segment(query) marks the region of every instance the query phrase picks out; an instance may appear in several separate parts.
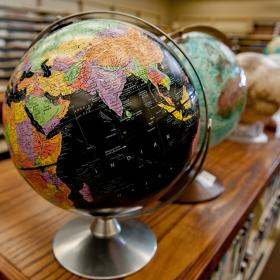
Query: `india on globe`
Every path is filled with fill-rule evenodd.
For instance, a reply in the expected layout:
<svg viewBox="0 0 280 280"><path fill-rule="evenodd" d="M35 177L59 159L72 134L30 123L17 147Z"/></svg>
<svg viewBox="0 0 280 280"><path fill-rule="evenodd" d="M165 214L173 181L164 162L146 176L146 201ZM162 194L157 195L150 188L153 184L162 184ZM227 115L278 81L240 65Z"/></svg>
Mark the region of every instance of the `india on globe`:
<svg viewBox="0 0 280 280"><path fill-rule="evenodd" d="M189 79L186 71L169 47L151 33L131 24L115 20L103 19L89 19L63 26L37 41L26 53L12 75L7 90L3 110L4 131L13 161L21 174L37 193L57 206L68 209L74 208L90 212L94 209L143 205L166 188L190 161L198 135L198 126L200 117L197 94ZM231 91L236 91L240 82L240 69L232 66L232 57L226 58L224 54L216 54L210 45L206 49L206 53L212 53L220 62L217 67L222 67L226 70L221 76L215 76L214 67L211 87L219 86L219 90L231 87L229 99L234 101L235 106L241 109L240 100ZM222 118L229 117L232 111L223 101L222 94L219 109ZM202 56L196 55L204 64L208 72L206 54Z"/></svg>
<svg viewBox="0 0 280 280"><path fill-rule="evenodd" d="M210 145L212 146L216 145L226 138L233 130L240 120L240 116L245 107L246 99L246 77L243 70L238 64L235 56L229 47L213 36L203 32L192 31L192 32L185 33L183 37L178 39L179 44L189 57L197 72L200 79L207 99L209 118L212 118L212 125ZM204 104L202 91L198 78L189 64L183 56L182 58L190 74L194 87L198 93L201 112L201 122L202 126L200 132L203 135L205 121Z"/></svg>

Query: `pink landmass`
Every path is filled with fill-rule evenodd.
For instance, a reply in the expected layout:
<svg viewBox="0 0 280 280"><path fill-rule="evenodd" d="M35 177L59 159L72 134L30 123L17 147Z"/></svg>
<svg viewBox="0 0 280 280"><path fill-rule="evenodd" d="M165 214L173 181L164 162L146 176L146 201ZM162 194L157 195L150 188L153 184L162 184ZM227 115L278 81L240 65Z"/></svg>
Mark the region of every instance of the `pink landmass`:
<svg viewBox="0 0 280 280"><path fill-rule="evenodd" d="M23 68L22 66L23 71L29 71L31 68L31 64L28 58L26 57L23 61Z"/></svg>
<svg viewBox="0 0 280 280"><path fill-rule="evenodd" d="M89 187L86 183L83 183L83 187L79 192L83 197L84 200L88 202L93 202L93 198Z"/></svg>
<svg viewBox="0 0 280 280"><path fill-rule="evenodd" d="M34 142L33 127L31 123L30 119L28 119L24 121L18 124L17 123L16 130L17 138L17 142L19 146L21 151L30 159L34 161L35 159L36 161L37 156L34 149Z"/></svg>
<svg viewBox="0 0 280 280"><path fill-rule="evenodd" d="M42 174L42 178L48 183L49 183L58 187L59 186L63 185L63 183L56 174L52 173L48 171L44 171Z"/></svg>
<svg viewBox="0 0 280 280"><path fill-rule="evenodd" d="M52 70L53 71L65 71L69 69L74 63L72 59L68 57L58 58L60 57L56 58L55 59L53 63Z"/></svg>
<svg viewBox="0 0 280 280"><path fill-rule="evenodd" d="M44 132L47 134L53 130L60 122L60 119L58 118L54 118L45 125L43 127Z"/></svg>
<svg viewBox="0 0 280 280"><path fill-rule="evenodd" d="M127 33L127 29L123 27L119 26L121 27L118 27L107 29L96 34L100 37L110 37L112 38L126 35Z"/></svg>
<svg viewBox="0 0 280 280"><path fill-rule="evenodd" d="M82 83L82 88L91 94L95 94L98 93L101 98L106 105L115 112L118 116L122 116L123 112L123 107L120 98L120 96L123 90L127 77L124 71L120 70L107 70L97 66L87 64L86 66L87 70L82 71L82 75L86 75L82 78L88 78L85 82L86 83ZM90 73L89 77L88 77L88 73Z"/></svg>

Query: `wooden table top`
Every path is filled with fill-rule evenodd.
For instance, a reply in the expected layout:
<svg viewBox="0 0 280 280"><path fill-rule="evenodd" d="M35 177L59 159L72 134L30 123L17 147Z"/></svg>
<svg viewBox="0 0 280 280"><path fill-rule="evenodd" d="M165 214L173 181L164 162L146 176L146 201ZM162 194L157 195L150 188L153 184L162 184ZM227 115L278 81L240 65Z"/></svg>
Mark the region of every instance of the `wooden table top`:
<svg viewBox="0 0 280 280"><path fill-rule="evenodd" d="M244 221L247 215L268 182L271 175L279 164L280 156L280 141L271 138L269 144L258 144L252 145L242 144L226 141L211 150L206 160L206 169L219 176L225 186L225 193L220 197L210 202L193 205L171 205L143 219L153 230L158 240L158 250L152 261L142 270L126 278L130 280L157 279L163 280L180 279L208 279L208 278ZM64 270L53 257L52 250L52 240L55 233L63 224L72 219L75 215L53 206L37 195L20 176L10 160L0 161L0 279L16 280L21 279L43 280L52 279L81 279Z"/></svg>

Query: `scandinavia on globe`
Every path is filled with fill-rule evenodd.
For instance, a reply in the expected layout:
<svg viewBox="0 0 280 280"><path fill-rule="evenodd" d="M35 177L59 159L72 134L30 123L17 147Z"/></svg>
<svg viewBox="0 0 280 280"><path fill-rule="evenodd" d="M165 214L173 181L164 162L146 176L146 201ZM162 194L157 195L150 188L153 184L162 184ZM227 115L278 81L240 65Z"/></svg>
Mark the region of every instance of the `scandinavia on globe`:
<svg viewBox="0 0 280 280"><path fill-rule="evenodd" d="M245 106L246 100L246 78L243 69L238 65L234 53L224 44L213 36L200 32L188 32L186 36L178 41L181 47L186 53L195 67L204 89L207 100L209 117L213 122L212 127L210 145L212 146L216 145L226 138L232 131L238 123ZM204 105L202 90L196 75L187 61L183 58L191 77L195 88L199 95L200 104ZM202 126L200 130L202 136L204 132L205 115L204 110L205 106L201 106L201 122Z"/></svg>
<svg viewBox="0 0 280 280"><path fill-rule="evenodd" d="M13 160L18 170L30 185L47 200L62 208L75 208L87 211L103 208L143 205L166 187L182 170L184 166L190 162L198 133L199 113L197 95L178 61L165 45L152 34L132 25L120 21L95 19L82 21L65 26L51 33L46 37L39 40L25 55L11 77L7 91L3 114L5 133Z"/></svg>

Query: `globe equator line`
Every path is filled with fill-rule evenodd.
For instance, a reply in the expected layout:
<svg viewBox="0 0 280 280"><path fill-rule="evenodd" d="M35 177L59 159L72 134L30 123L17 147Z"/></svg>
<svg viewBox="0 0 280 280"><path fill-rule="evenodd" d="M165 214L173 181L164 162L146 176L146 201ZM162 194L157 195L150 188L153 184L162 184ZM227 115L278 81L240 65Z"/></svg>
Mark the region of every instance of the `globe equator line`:
<svg viewBox="0 0 280 280"><path fill-rule="evenodd" d="M26 171L31 170L38 170L42 169L56 165L57 165L57 162L51 164L45 165L34 167L22 167L18 169L20 170Z"/></svg>

